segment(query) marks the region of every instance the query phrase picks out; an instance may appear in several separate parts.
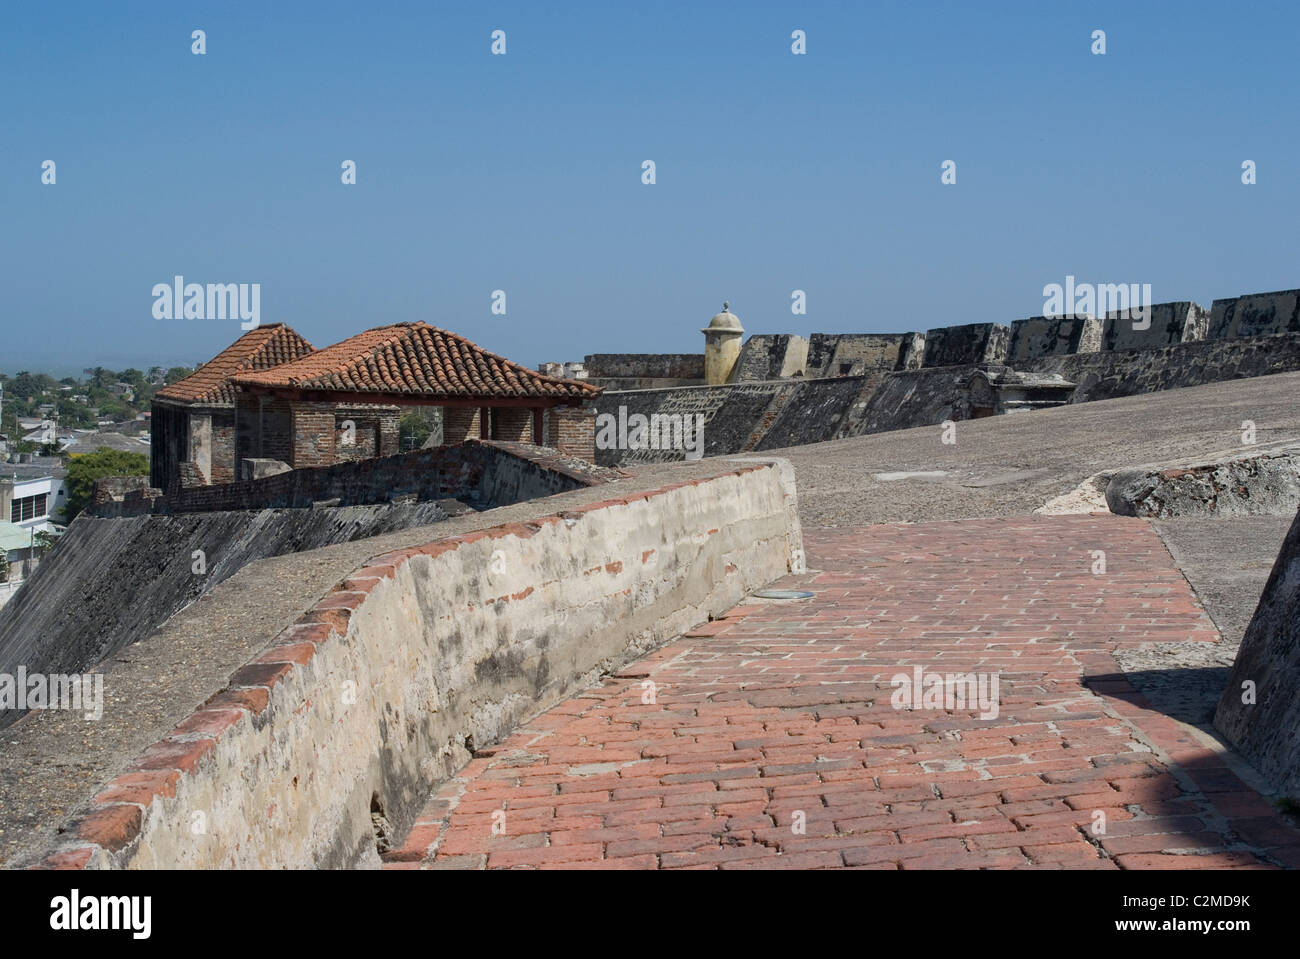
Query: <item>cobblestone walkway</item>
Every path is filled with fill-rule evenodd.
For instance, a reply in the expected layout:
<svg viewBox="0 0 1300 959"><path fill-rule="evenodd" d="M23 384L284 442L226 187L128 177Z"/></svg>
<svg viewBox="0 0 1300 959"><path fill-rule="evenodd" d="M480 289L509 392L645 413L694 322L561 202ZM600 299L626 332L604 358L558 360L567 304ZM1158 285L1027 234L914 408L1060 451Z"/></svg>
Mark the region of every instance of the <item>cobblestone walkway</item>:
<svg viewBox="0 0 1300 959"><path fill-rule="evenodd" d="M1213 626L1154 532L1145 521L1100 515L1016 518L804 531L810 573L774 585L812 589L813 600L744 604L535 719L500 744L484 751L432 797L402 846L384 856L391 868L561 867L566 868L1252 868L1300 865L1300 834L1184 727L1151 709L1119 673L1111 651L1135 643L1218 639ZM999 685L997 716L983 719L979 708L894 708L894 675L997 674Z"/></svg>

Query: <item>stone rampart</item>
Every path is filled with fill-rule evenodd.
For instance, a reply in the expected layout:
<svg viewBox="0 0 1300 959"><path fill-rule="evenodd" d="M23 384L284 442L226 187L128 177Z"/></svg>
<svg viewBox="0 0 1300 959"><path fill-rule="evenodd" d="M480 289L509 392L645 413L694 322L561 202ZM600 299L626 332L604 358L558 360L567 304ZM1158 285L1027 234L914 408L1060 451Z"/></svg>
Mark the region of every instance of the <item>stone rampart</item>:
<svg viewBox="0 0 1300 959"><path fill-rule="evenodd" d="M454 537L374 556L281 633L271 647L232 675L228 685L105 784L42 857L53 868L314 868L377 866L385 837L406 833L430 790L484 747L606 673L732 606L743 596L803 563L792 470L778 461L746 464L717 474Z"/></svg>

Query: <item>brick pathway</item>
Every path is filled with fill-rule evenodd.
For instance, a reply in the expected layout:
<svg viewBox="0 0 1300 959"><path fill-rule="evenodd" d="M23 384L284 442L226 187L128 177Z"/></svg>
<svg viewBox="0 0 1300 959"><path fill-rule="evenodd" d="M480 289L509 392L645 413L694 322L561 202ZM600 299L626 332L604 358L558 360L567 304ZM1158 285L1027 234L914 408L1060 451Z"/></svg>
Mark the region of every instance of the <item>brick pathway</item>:
<svg viewBox="0 0 1300 959"><path fill-rule="evenodd" d="M1300 834L1180 726L1150 709L1119 674L1110 652L1122 644L1217 639L1214 628L1147 522L1108 516L1062 516L804 531L811 573L779 583L814 589L814 600L743 605L534 720L474 760L433 796L402 847L385 855L390 868L564 867L617 868L1251 868L1300 865ZM894 709L892 677L918 666L929 671L998 673L1001 711L983 720L975 709ZM1094 574L1095 550L1105 551L1106 572Z"/></svg>

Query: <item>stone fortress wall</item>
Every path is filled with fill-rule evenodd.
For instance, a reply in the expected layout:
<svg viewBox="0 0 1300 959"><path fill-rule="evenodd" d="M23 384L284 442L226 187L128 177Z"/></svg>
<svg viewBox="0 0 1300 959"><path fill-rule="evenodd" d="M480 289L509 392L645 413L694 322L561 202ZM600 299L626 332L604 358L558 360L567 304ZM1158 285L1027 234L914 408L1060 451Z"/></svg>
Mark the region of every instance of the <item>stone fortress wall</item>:
<svg viewBox="0 0 1300 959"><path fill-rule="evenodd" d="M658 354L641 363L629 353L600 368L621 376L598 383L607 389L595 402L596 414L704 416L704 456L767 450L1022 409L1111 398L1300 369L1300 291L1290 290L1217 299L1209 310L1187 300L1151 305L1147 320L1114 314L1103 317L1031 317L1008 324L966 324L898 334L758 334L747 337L727 385L659 382L655 388L630 388L622 384L650 382L653 374L687 369L683 363L670 368ZM603 465L683 459L679 449L596 449L596 461ZM1014 399L1003 404L981 398L990 393Z"/></svg>
<svg viewBox="0 0 1300 959"><path fill-rule="evenodd" d="M243 568L259 560L445 522L449 518L595 486L623 475L559 456L552 450L499 441L473 440L465 444L331 466L287 471L248 481L176 491L171 497L132 495L146 492L112 478L98 484L108 496L78 517L14 598L0 609L0 674L14 674L21 665L31 672L75 674L142 639ZM21 718L16 710L0 710L0 729ZM121 508L134 499L140 508L129 513Z"/></svg>
<svg viewBox="0 0 1300 959"><path fill-rule="evenodd" d="M783 461L749 459L702 468L676 467L455 519L389 539L315 551L309 564L330 571L324 593L270 597L267 617L280 626L224 684L218 681L158 728L159 739L142 749L127 745L125 729L110 730L102 749L115 757L56 818L64 823L23 862L49 868L337 868L378 866L388 838L411 830L431 790L469 762L481 745L497 742L522 723L697 625L724 614L750 592L803 565L793 470ZM221 645L241 629L241 602L250 578L288 578L297 564L283 555L267 558L257 570L240 570L206 597L211 643ZM123 677L114 691L120 696L139 692ZM154 518L94 521L121 526ZM207 824L201 832L189 827L197 815ZM348 683L363 693L341 695ZM321 510L284 510L314 516Z"/></svg>

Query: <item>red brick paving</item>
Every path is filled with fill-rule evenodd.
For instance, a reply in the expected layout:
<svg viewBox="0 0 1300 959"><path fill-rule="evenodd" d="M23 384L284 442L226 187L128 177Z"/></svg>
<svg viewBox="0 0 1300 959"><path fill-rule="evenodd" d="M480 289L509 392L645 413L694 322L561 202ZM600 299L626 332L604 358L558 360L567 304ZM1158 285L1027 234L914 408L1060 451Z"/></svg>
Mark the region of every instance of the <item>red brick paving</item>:
<svg viewBox="0 0 1300 959"><path fill-rule="evenodd" d="M804 531L810 571L777 584L812 588L814 600L738 606L715 629L697 630L537 718L472 762L434 794L402 847L384 856L393 868L1090 868L1270 868L1300 865L1300 834L1180 725L1152 709L1123 679L1110 653L1122 644L1217 639L1216 631L1156 535L1143 520L1098 515L981 520ZM894 709L890 678L917 665L928 671L998 673L1001 691L999 716L981 720L977 709ZM1093 575L1094 550L1105 550L1106 574Z"/></svg>

